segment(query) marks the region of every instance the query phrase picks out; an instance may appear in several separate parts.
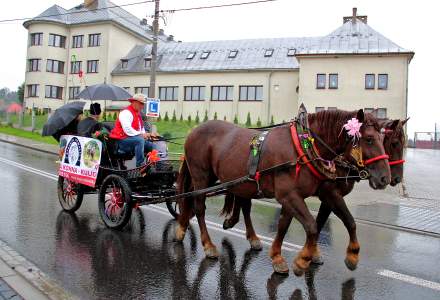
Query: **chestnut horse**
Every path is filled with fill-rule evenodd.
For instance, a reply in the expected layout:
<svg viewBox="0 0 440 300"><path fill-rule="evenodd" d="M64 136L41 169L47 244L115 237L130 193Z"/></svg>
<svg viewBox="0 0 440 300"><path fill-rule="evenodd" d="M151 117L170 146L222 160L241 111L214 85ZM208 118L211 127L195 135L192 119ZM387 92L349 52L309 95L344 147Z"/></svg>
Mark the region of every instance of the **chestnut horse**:
<svg viewBox="0 0 440 300"><path fill-rule="evenodd" d="M178 187L179 193L203 189L213 185L218 180L228 182L248 174L249 143L258 131L239 127L223 121L209 121L194 129L187 138L185 145L185 157L178 179ZM303 226L307 237L303 248L294 260L293 267L295 275L302 275L309 267L312 257L319 255L317 244L318 232L317 224L304 202L305 198L315 194L322 182L308 168L303 167L297 176L294 169L280 170L262 175L260 181L260 194L255 182L246 182L231 188L230 193L244 199L256 198L259 194L267 198L276 198L282 207L277 233L269 252L275 272L288 273L288 266L281 254L282 241L294 216ZM372 114L364 114L363 110L352 112L337 110L335 111L325 111L308 115L309 126L316 136L320 137L327 146L316 143L321 157L327 160L333 160L335 152L349 159L354 142L346 140L348 136L343 127L353 117L363 124L360 128L361 136L357 142L365 159L379 158L366 167L369 172L369 182L374 189L384 189L391 181L390 169L383 146L383 139L377 119ZM286 126L272 129L267 136L261 155L259 169L263 170L290 161L296 162L299 158L292 141L290 128ZM218 258L217 248L212 242L208 233L205 221L205 203L206 195L184 198L180 203L180 214L176 231L176 240L182 241L194 211L201 231L201 241L207 258Z"/></svg>
<svg viewBox="0 0 440 300"><path fill-rule="evenodd" d="M357 240L355 221L348 209L343 198L353 190L356 180L345 180L341 181L325 181L319 187L315 195L322 201L316 220L318 228L318 236L332 211L342 220L350 236L350 242L345 261L347 267L352 271L356 268L359 258L359 244ZM389 161L391 172L391 185L394 186L401 182L403 177L403 160L405 141L405 137L404 126L408 119L402 121L398 120L385 120L380 124L383 129L385 134L383 143L385 151L389 156ZM240 209L242 210L246 227L246 234L253 250L261 250L261 245L260 241L256 235L250 218L251 202L246 199L241 199L232 194L228 193L225 197L225 204L221 214L231 215L224 221L223 228L228 229L233 227L238 223L239 219ZM312 263L322 264L321 256L317 255L312 258Z"/></svg>

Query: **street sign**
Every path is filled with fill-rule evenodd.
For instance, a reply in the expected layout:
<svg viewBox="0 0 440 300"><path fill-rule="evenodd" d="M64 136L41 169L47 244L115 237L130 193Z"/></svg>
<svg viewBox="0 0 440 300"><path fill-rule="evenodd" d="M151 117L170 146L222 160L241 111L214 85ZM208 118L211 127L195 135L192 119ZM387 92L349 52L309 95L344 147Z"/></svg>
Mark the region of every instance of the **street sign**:
<svg viewBox="0 0 440 300"><path fill-rule="evenodd" d="M160 99L156 98L147 98L146 105L146 116L151 117L159 117L160 111Z"/></svg>

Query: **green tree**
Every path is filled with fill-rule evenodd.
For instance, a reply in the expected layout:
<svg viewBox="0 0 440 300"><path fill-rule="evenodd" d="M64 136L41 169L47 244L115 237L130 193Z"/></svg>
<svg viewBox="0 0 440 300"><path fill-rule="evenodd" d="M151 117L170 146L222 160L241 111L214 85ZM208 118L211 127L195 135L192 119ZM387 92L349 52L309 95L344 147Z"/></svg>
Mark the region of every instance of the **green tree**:
<svg viewBox="0 0 440 300"><path fill-rule="evenodd" d="M189 113L187 120L188 124L191 124L192 120L191 116Z"/></svg>
<svg viewBox="0 0 440 300"><path fill-rule="evenodd" d="M275 124L274 120L274 116L272 114L271 118L270 125L274 125Z"/></svg>
<svg viewBox="0 0 440 300"><path fill-rule="evenodd" d="M195 119L195 123L197 124L201 123L200 122L199 112L197 111Z"/></svg>
<svg viewBox="0 0 440 300"><path fill-rule="evenodd" d="M113 117L113 121L116 121L117 119L117 114L118 113L114 112Z"/></svg>
<svg viewBox="0 0 440 300"><path fill-rule="evenodd" d="M173 110L172 120L170 120L174 123L177 121L176 114L175 110Z"/></svg>
<svg viewBox="0 0 440 300"><path fill-rule="evenodd" d="M251 118L250 113L249 111L247 115L246 124L245 122L246 127L251 127L252 123L251 122Z"/></svg>
<svg viewBox="0 0 440 300"><path fill-rule="evenodd" d="M225 115L223 119L225 121L227 121L227 119Z"/></svg>
<svg viewBox="0 0 440 300"><path fill-rule="evenodd" d="M22 106L24 103L24 93L25 85L23 82L18 88L18 89L17 93L19 102Z"/></svg>
<svg viewBox="0 0 440 300"><path fill-rule="evenodd" d="M157 121L160 122L162 121L161 114L159 114Z"/></svg>
<svg viewBox="0 0 440 300"><path fill-rule="evenodd" d="M164 117L164 121L166 122L170 121L169 120L168 112L166 112Z"/></svg>
<svg viewBox="0 0 440 300"><path fill-rule="evenodd" d="M183 115L181 112L180 119L179 117L180 122L183 122Z"/></svg>
<svg viewBox="0 0 440 300"><path fill-rule="evenodd" d="M260 118L261 117L258 117L256 126L259 127L263 126L262 125Z"/></svg>
<svg viewBox="0 0 440 300"><path fill-rule="evenodd" d="M234 124L238 124L238 118L236 114L233 121Z"/></svg>
<svg viewBox="0 0 440 300"><path fill-rule="evenodd" d="M207 122L208 120L208 112L209 111L205 110L205 115L203 121L203 122Z"/></svg>
<svg viewBox="0 0 440 300"><path fill-rule="evenodd" d="M217 111L216 113L215 111L213 119L216 120L218 119Z"/></svg>

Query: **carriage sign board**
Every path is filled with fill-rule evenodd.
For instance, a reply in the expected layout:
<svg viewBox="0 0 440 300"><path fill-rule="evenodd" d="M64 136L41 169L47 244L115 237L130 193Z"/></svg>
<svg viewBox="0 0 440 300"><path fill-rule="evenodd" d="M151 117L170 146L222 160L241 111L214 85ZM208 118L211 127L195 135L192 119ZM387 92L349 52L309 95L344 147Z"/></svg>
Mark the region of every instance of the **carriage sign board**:
<svg viewBox="0 0 440 300"><path fill-rule="evenodd" d="M95 187L95 184L99 169L101 159L102 147L101 141L95 139L70 135L63 135L60 140L60 146L63 154L61 162L60 161L59 175L71 181L88 186Z"/></svg>

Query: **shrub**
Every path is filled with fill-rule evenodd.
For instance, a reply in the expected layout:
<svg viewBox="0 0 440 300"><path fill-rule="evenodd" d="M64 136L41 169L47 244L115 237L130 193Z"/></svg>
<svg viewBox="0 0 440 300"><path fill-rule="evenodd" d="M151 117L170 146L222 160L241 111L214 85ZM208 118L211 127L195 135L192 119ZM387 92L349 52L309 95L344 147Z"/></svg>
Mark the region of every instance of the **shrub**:
<svg viewBox="0 0 440 300"><path fill-rule="evenodd" d="M208 112L209 111L205 110L205 115L203 121L203 122L207 122L208 120Z"/></svg>
<svg viewBox="0 0 440 300"><path fill-rule="evenodd" d="M223 119L225 121L227 121L227 119L225 115Z"/></svg>
<svg viewBox="0 0 440 300"><path fill-rule="evenodd" d="M169 120L168 112L166 112L164 117L164 121L166 122L170 121Z"/></svg>
<svg viewBox="0 0 440 300"><path fill-rule="evenodd" d="M118 113L114 112L113 117L113 121L116 121L117 119L117 114Z"/></svg>
<svg viewBox="0 0 440 300"><path fill-rule="evenodd" d="M258 117L256 125L257 127L261 127L262 125L260 118L261 117Z"/></svg>
<svg viewBox="0 0 440 300"><path fill-rule="evenodd" d="M195 119L195 123L198 124L200 123L200 120L198 111L197 111Z"/></svg>
<svg viewBox="0 0 440 300"><path fill-rule="evenodd" d="M191 125L192 120L191 115L188 115L187 121L189 125L190 123Z"/></svg>
<svg viewBox="0 0 440 300"><path fill-rule="evenodd" d="M238 118L236 114L233 121L234 124L238 124Z"/></svg>
<svg viewBox="0 0 440 300"><path fill-rule="evenodd" d="M274 116L272 114L271 118L270 125L274 125L275 124L274 120Z"/></svg>
<svg viewBox="0 0 440 300"><path fill-rule="evenodd" d="M162 121L161 114L160 113L157 120L158 122Z"/></svg>
<svg viewBox="0 0 440 300"><path fill-rule="evenodd" d="M249 111L247 115L246 124L245 122L246 127L251 127L252 123L251 122L250 112Z"/></svg>
<svg viewBox="0 0 440 300"><path fill-rule="evenodd" d="M163 138L168 139L172 137L172 134L171 133L167 131L168 132L164 132L162 135L162 137L165 137Z"/></svg>
<svg viewBox="0 0 440 300"><path fill-rule="evenodd" d="M215 112L214 115L213 119L216 120L218 119L217 112Z"/></svg>
<svg viewBox="0 0 440 300"><path fill-rule="evenodd" d="M181 113L179 120L182 122L183 122L183 114Z"/></svg>
<svg viewBox="0 0 440 300"><path fill-rule="evenodd" d="M176 114L175 110L173 110L173 113L171 121L174 123L177 121Z"/></svg>

